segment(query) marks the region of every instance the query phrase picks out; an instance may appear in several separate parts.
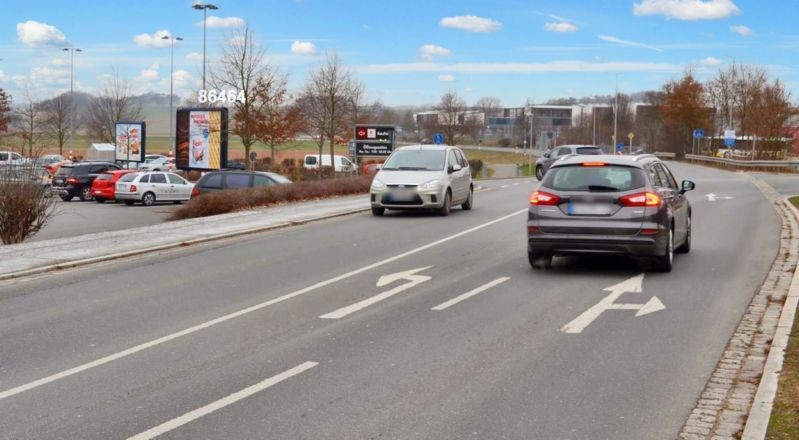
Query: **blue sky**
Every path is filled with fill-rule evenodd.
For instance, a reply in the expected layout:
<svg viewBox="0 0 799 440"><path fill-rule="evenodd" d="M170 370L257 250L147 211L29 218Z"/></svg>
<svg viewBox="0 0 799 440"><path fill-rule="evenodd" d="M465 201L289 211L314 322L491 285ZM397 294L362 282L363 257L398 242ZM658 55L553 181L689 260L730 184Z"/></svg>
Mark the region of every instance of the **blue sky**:
<svg viewBox="0 0 799 440"><path fill-rule="evenodd" d="M290 88L301 89L309 70L319 65L325 54L334 50L366 85L370 97L389 105L434 103L446 90L458 91L470 104L482 96L497 96L508 106L521 105L529 98L538 103L551 98L612 93L617 72L621 91L628 92L655 89L690 66L703 80L731 61L762 65L787 84L795 100L799 93L799 26L799 2L793 0L625 0L469 1L406 0L401 2L300 0L214 0L219 9L210 13L207 43L209 65L217 62L223 45L241 23L250 25L273 64L290 77ZM6 6L0 20L0 86L20 96L26 88L37 99L69 89L69 57L59 49L72 45L84 51L75 55L75 88L94 93L115 67L137 93L149 91L169 93L170 49L158 46L163 31L186 40L175 46L175 85L181 96L196 92L201 77L202 13L191 8L192 0L139 0L133 3L114 0L30 0Z"/></svg>

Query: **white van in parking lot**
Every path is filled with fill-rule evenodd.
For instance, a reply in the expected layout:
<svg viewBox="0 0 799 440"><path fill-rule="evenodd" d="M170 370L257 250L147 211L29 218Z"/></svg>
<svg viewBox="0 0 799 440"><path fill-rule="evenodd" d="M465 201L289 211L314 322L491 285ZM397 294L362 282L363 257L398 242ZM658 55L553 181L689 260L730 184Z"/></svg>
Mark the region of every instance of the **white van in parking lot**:
<svg viewBox="0 0 799 440"><path fill-rule="evenodd" d="M335 172L353 172L357 171L357 167L346 156L334 155L335 163ZM303 163L303 167L307 169L319 169L319 162L320 156L318 155L305 155ZM331 158L329 154L323 154L321 157L322 166L329 167L331 166Z"/></svg>

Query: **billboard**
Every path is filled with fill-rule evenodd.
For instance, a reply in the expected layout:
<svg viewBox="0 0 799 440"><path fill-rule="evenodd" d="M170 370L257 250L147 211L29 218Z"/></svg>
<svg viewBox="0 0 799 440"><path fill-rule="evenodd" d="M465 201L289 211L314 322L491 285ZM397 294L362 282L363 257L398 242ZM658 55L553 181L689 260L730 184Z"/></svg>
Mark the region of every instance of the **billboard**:
<svg viewBox="0 0 799 440"><path fill-rule="evenodd" d="M355 130L355 152L356 156L389 156L393 151L395 127L390 125L356 125Z"/></svg>
<svg viewBox="0 0 799 440"><path fill-rule="evenodd" d="M145 122L118 122L115 126L115 160L119 161L140 162L144 162L146 138L145 135L146 126Z"/></svg>
<svg viewBox="0 0 799 440"><path fill-rule="evenodd" d="M218 170L226 167L228 142L228 108L201 108L185 109L181 108L177 110L176 127L176 167L180 169L211 170Z"/></svg>

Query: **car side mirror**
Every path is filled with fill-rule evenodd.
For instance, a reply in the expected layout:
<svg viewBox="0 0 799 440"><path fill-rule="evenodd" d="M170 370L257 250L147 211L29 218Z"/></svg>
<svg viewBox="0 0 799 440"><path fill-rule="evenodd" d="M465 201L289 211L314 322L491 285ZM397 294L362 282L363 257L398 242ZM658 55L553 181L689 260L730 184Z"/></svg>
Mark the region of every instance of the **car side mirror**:
<svg viewBox="0 0 799 440"><path fill-rule="evenodd" d="M460 165L459 164L455 164L448 167L448 173L451 173L450 174L454 172L459 171L462 169Z"/></svg>
<svg viewBox="0 0 799 440"><path fill-rule="evenodd" d="M681 193L683 194L688 191L694 190L695 188L695 183L689 180L683 180L682 182L681 189Z"/></svg>

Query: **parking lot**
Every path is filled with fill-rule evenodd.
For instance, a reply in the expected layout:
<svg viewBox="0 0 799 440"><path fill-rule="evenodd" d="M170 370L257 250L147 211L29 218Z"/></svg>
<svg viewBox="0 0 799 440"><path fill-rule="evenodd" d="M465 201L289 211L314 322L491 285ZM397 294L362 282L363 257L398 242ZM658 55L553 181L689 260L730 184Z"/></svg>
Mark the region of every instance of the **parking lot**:
<svg viewBox="0 0 799 440"><path fill-rule="evenodd" d="M157 204L148 208L139 204L132 206L126 206L125 204L109 202L102 204L94 202L82 202L76 199L68 203L57 199L56 214L43 230L28 241L38 241L70 237L99 232L106 232L151 225L160 223L178 207L170 203L166 204Z"/></svg>

